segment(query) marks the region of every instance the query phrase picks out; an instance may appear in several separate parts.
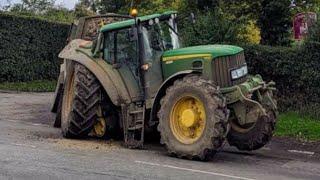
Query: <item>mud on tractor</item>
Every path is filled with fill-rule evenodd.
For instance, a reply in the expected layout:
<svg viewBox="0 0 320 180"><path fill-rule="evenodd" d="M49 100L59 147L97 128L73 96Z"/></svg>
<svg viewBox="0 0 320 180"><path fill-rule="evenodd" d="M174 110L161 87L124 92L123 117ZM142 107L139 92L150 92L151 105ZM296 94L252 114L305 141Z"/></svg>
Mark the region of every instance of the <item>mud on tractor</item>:
<svg viewBox="0 0 320 180"><path fill-rule="evenodd" d="M161 143L165 145L169 154L184 158L205 160L219 150L225 141L241 150L253 151L260 148L270 141L275 126L277 114L277 106L273 94L275 83L265 83L260 75L249 75L243 49L237 46L225 45L206 45L190 47L181 47L177 25L179 17L175 11L138 17L109 14L103 16L83 18L72 28L69 43L58 56L65 60L62 65L52 110L57 114L55 126L60 127L65 138L81 138L92 134L99 137L121 136L127 148L142 148L147 132L160 131Z"/></svg>

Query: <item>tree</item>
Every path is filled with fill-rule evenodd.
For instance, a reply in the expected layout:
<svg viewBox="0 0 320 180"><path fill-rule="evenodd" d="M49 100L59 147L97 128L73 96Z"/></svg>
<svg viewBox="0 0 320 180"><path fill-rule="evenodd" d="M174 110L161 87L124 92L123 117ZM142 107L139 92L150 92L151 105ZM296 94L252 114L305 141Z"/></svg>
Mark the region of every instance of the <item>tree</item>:
<svg viewBox="0 0 320 180"><path fill-rule="evenodd" d="M118 13L118 12L123 10L125 7L129 7L128 2L125 0L96 0L96 4L98 12L102 14L107 13Z"/></svg>
<svg viewBox="0 0 320 180"><path fill-rule="evenodd" d="M243 42L241 38L238 36L241 30L242 24L235 21L230 21L224 17L224 15L217 11L206 11L206 14L198 14L196 23L193 25L186 23L187 25L183 27L180 31L184 41L184 45L189 46L205 44L213 44L220 43L218 44L228 43L226 44L232 43L236 43Z"/></svg>
<svg viewBox="0 0 320 180"><path fill-rule="evenodd" d="M21 3L11 4L9 0L8 2L9 2L7 7L2 9L5 10L3 11L9 12L12 14L19 15L30 16L48 20L53 21L68 22L66 23L72 22L74 18L74 14L72 10L68 10L68 9L61 6L55 6L55 0L22 0L22 2Z"/></svg>
<svg viewBox="0 0 320 180"><path fill-rule="evenodd" d="M320 0L292 0L291 3L290 8L291 6L294 15L298 13L311 11L314 12L319 12L320 10Z"/></svg>
<svg viewBox="0 0 320 180"><path fill-rule="evenodd" d="M74 11L66 8L64 7L58 6L48 9L42 16L42 17L48 20L54 21L65 22L69 23L73 22L75 17L74 15Z"/></svg>
<svg viewBox="0 0 320 180"><path fill-rule="evenodd" d="M74 12L74 16L77 18L88 16L92 16L96 14L95 12L89 10L85 7L80 5L76 5L75 8Z"/></svg>
<svg viewBox="0 0 320 180"><path fill-rule="evenodd" d="M223 0L219 0L219 4L218 8L225 14L235 19L240 18L250 20L257 20L258 16L259 17L261 9L261 4L262 0L229 0L227 1Z"/></svg>
<svg viewBox="0 0 320 180"><path fill-rule="evenodd" d="M306 43L316 43L320 44L320 19L319 17L317 21L310 29L310 31L306 39Z"/></svg>
<svg viewBox="0 0 320 180"><path fill-rule="evenodd" d="M80 0L78 4L79 5L83 6L84 7L88 10L91 11L96 12L97 10L96 4L97 4L99 0Z"/></svg>
<svg viewBox="0 0 320 180"><path fill-rule="evenodd" d="M263 0L261 4L262 9L261 12L260 16L258 20L258 24L261 30L261 35L262 39L261 43L266 45L270 45L277 46L275 45L285 46L289 46L291 42L290 37L290 33L289 29L291 29L292 24L291 20L290 5L290 1L286 0Z"/></svg>
<svg viewBox="0 0 320 180"><path fill-rule="evenodd" d="M54 7L55 0L23 0L21 1L23 2L12 5L13 6L9 8L11 12L32 13L30 14L40 14L45 12L49 9Z"/></svg>
<svg viewBox="0 0 320 180"><path fill-rule="evenodd" d="M197 0L196 3L197 9L201 10L205 10L214 9L219 6L220 2L220 0ZM191 3L190 1L189 3Z"/></svg>

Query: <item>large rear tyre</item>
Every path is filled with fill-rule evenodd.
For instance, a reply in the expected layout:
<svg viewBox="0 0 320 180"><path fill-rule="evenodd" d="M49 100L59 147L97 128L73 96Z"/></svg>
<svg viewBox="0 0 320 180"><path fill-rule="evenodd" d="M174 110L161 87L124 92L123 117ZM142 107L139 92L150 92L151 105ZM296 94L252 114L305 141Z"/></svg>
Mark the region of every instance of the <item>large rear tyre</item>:
<svg viewBox="0 0 320 180"><path fill-rule="evenodd" d="M158 129L161 136L161 143L166 145L167 149L170 154L182 158L206 160L214 155L217 150L222 146L228 131L228 112L225 101L218 89L209 81L205 80L195 74L175 81L173 86L172 86L167 89L166 94L161 101L161 107L158 113L159 121Z"/></svg>
<svg viewBox="0 0 320 180"><path fill-rule="evenodd" d="M99 82L93 74L86 68L82 64L75 63L73 68L71 68L70 73L67 77L66 84L64 89L61 116L61 125L63 136L69 138L79 138L86 137L92 130L98 119L98 114L100 106L101 97L101 86Z"/></svg>
<svg viewBox="0 0 320 180"><path fill-rule="evenodd" d="M62 109L63 95L60 95L59 102L58 107L57 105L57 110L55 119L53 127L54 126L56 128L61 128L61 115Z"/></svg>

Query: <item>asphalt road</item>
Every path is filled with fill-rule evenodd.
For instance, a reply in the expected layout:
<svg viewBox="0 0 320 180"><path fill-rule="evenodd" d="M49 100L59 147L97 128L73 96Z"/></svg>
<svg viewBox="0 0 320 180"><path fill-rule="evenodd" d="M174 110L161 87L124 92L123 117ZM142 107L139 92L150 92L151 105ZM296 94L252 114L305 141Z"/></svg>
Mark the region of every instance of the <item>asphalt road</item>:
<svg viewBox="0 0 320 180"><path fill-rule="evenodd" d="M51 126L54 116L49 111L52 94L48 93L37 94L23 93L18 94L10 93L0 93L0 179L97 179L188 179L192 180L197 179L241 179L245 180L258 179L316 179L320 179L320 157L318 151L308 151L295 146L288 146L282 141L275 140L264 149L254 152L240 152L226 145L221 153L220 151L211 162L202 162L185 160L169 157L162 146L155 144L147 144L145 150L131 150L123 148L120 142L107 142L103 140L92 139L82 140L69 140L61 138L60 131Z"/></svg>

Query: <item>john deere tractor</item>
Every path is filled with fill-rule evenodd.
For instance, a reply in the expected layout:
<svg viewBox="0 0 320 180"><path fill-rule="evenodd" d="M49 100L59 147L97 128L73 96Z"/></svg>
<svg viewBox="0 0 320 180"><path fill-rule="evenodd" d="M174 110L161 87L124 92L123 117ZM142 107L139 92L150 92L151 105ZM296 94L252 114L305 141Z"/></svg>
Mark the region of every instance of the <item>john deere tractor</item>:
<svg viewBox="0 0 320 180"><path fill-rule="evenodd" d="M101 137L110 137L117 135L123 138L125 146L131 148L142 148L146 133L159 130L161 143L165 145L169 154L184 158L205 160L221 148L226 139L230 145L235 146L240 150L255 150L260 148L270 141L276 123L277 107L273 94L275 83L265 83L260 75L249 75L243 49L237 46L225 45L206 45L190 47L181 46L177 25L179 17L175 11L162 13L139 17L133 16L120 16L112 14L102 16L97 19L93 18L78 24L77 29L68 44L58 56L64 60L56 92L56 96L52 110L57 114L56 126L61 126L63 135L67 138L82 138L91 134ZM89 31L90 27L99 27L97 31Z"/></svg>

